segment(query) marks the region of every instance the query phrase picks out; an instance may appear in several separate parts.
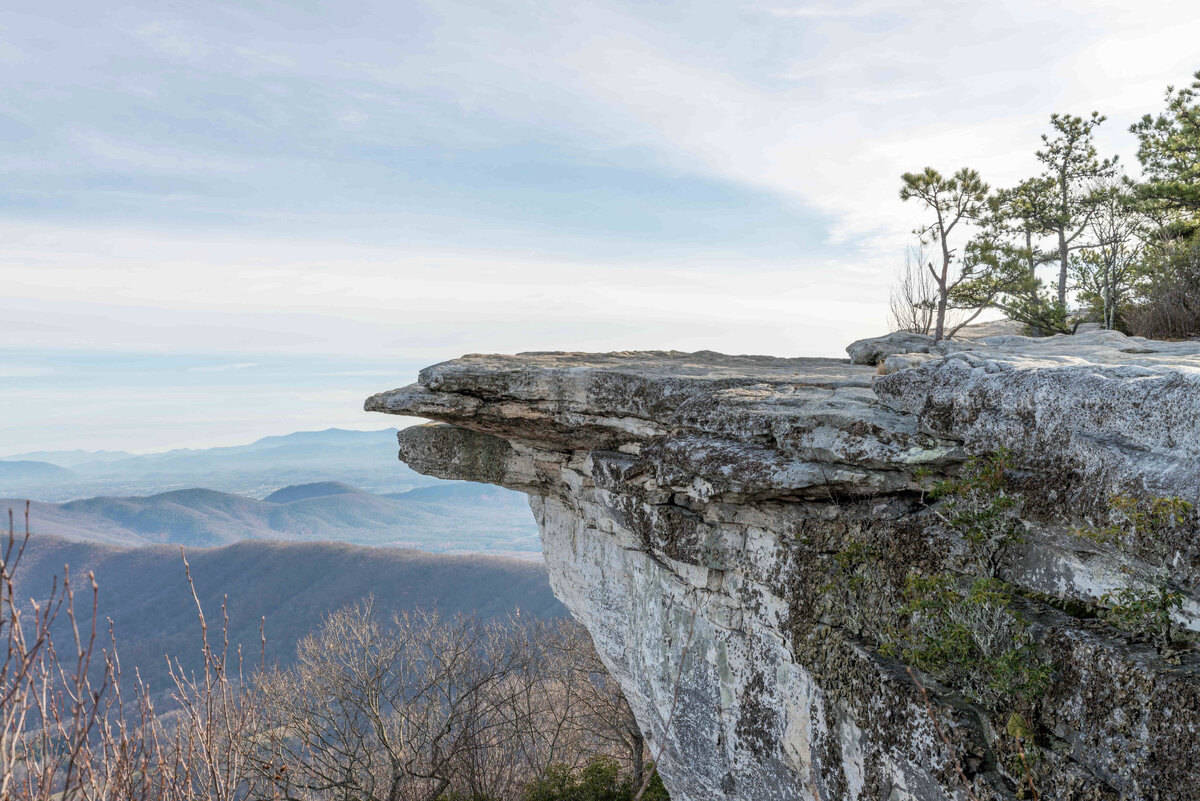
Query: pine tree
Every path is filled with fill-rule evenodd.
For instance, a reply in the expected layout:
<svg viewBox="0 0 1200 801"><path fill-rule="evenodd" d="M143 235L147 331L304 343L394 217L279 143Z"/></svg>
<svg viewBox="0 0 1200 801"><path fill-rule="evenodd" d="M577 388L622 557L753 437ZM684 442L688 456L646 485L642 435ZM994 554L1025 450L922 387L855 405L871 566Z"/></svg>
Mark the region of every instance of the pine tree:
<svg viewBox="0 0 1200 801"><path fill-rule="evenodd" d="M1168 88L1166 92L1166 111L1155 118L1148 114L1129 129L1139 138L1138 158L1142 165L1145 181L1136 187L1136 195L1148 211L1166 213L1193 219L1200 215L1200 72L1196 72L1192 84L1182 89Z"/></svg>
<svg viewBox="0 0 1200 801"><path fill-rule="evenodd" d="M1043 176L1028 179L1009 189L999 190L991 199L988 223L1010 260L1020 263L1022 269L1014 278L1012 289L996 304L1011 319L1026 323L1034 335L1066 330L1065 314L1056 305L1054 299L1046 296L1043 282L1038 275L1039 268L1056 260L1058 253L1042 247L1042 241L1050 232L1046 223L1054 215L1055 184L1052 179Z"/></svg>
<svg viewBox="0 0 1200 801"><path fill-rule="evenodd" d="M932 167L926 167L922 172L902 174L901 201L917 200L931 213L932 219L914 231L923 242L932 242L940 247L940 268L936 268L931 261L927 266L936 283L938 293L934 337L938 342L945 337L946 314L955 290L973 277L972 270L966 261L960 260L961 269L957 278L953 278L951 269L956 260L956 249L950 246L950 235L961 225L965 226L979 219L986 209L989 188L977 171L964 167L948 179Z"/></svg>
<svg viewBox="0 0 1200 801"><path fill-rule="evenodd" d="M1103 193L1095 188L1098 183L1114 179L1117 174L1117 159L1100 159L1094 143L1094 130L1106 120L1095 111L1089 118L1068 115L1052 114L1050 120L1053 135L1042 134L1043 149L1037 151L1036 158L1046 167L1041 178L1050 186L1050 200L1048 212L1040 222L1043 229L1055 239L1058 264L1057 304L1065 312L1071 253L1091 246L1085 235L1089 230L1092 219L1103 202Z"/></svg>

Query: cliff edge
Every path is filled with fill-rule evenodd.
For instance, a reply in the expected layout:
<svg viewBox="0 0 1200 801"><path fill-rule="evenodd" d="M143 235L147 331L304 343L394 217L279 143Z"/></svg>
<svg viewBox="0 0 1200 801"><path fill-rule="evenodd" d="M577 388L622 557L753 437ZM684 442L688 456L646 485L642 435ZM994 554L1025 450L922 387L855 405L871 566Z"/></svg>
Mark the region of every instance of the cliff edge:
<svg viewBox="0 0 1200 801"><path fill-rule="evenodd" d="M626 693L674 799L888 799L1091 799L1192 799L1200 795L1200 536L1193 504L1200 503L1200 343L1156 342L1100 331L1038 340L1005 335L937 345L896 336L850 346L856 361L670 352L475 354L422 370L419 383L368 398L366 409L439 421L399 432L400 458L424 474L503 485L529 494L555 593L590 631L601 656Z"/></svg>

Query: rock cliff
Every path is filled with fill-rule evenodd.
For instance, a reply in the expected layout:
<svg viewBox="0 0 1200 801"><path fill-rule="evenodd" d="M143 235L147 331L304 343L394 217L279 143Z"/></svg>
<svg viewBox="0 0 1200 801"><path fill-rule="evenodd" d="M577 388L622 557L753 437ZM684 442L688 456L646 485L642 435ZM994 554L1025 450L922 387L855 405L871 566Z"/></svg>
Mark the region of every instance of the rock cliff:
<svg viewBox="0 0 1200 801"><path fill-rule="evenodd" d="M1200 793L1200 536L1192 504L1200 500L1200 343L1163 343L1094 332L1042 340L1002 335L933 348L894 338L851 347L859 361L666 352L471 355L423 370L418 384L371 397L366 409L440 421L400 431L400 459L430 475L498 484L529 493L554 591L591 632L601 656L624 688L674 799L888 799L1057 799L1194 799Z"/></svg>

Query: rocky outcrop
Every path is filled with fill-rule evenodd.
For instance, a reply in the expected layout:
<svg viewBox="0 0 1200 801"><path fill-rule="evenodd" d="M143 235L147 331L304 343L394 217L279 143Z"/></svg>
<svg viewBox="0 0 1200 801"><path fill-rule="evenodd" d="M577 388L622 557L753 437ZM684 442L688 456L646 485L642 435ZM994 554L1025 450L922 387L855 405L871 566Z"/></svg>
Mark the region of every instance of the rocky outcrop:
<svg viewBox="0 0 1200 801"><path fill-rule="evenodd" d="M894 363L890 375L844 361L674 353L472 355L423 370L418 384L370 397L365 408L440 421L400 431L400 457L427 474L499 484L530 494L554 591L591 632L600 654L624 689L675 799L994 799L1022 797L1033 786L1046 799L1192 799L1200 785L1200 658L1188 643L1200 629L1200 536L1187 509L1149 536L1079 536L1079 529L1102 533L1112 518L1112 498L1200 500L1200 343L1161 343L1095 332L1040 341L1006 335L972 340L952 353ZM1018 532L998 573L1012 591L1013 613L1049 675L1033 697L956 685L954 671L911 670L897 641L898 611L912 605L913 577L945 576L965 587L980 570L976 544L945 500L930 499L930 486L963 475L976 454L1004 454L1004 510ZM1119 628L1098 603L1107 592L1169 586L1174 637L1156 639Z"/></svg>
<svg viewBox="0 0 1200 801"><path fill-rule="evenodd" d="M847 347L847 352L852 363L858 365L877 365L889 356L899 354L927 354L938 344L931 335L906 332L894 332L884 336L859 340Z"/></svg>

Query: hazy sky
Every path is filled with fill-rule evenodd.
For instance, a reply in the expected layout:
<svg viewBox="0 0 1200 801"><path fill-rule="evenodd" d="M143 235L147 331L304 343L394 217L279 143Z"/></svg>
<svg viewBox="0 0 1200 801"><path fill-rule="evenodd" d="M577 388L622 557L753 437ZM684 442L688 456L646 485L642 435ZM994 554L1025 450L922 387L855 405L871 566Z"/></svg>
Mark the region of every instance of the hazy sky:
<svg viewBox="0 0 1200 801"><path fill-rule="evenodd" d="M392 421L360 412L363 396L412 381L419 366L476 351L670 349L838 356L850 340L884 331L888 282L918 213L897 200L898 174L930 164L949 170L971 163L996 185L1034 172L1033 152L1050 111L1108 113L1102 145L1133 163L1132 120L1160 108L1163 89L1200 69L1200 16L1193 1L879 2L454 2L28 2L8 0L0 21L0 454L43 448L156 449L233 443L298 429L384 426Z"/></svg>

